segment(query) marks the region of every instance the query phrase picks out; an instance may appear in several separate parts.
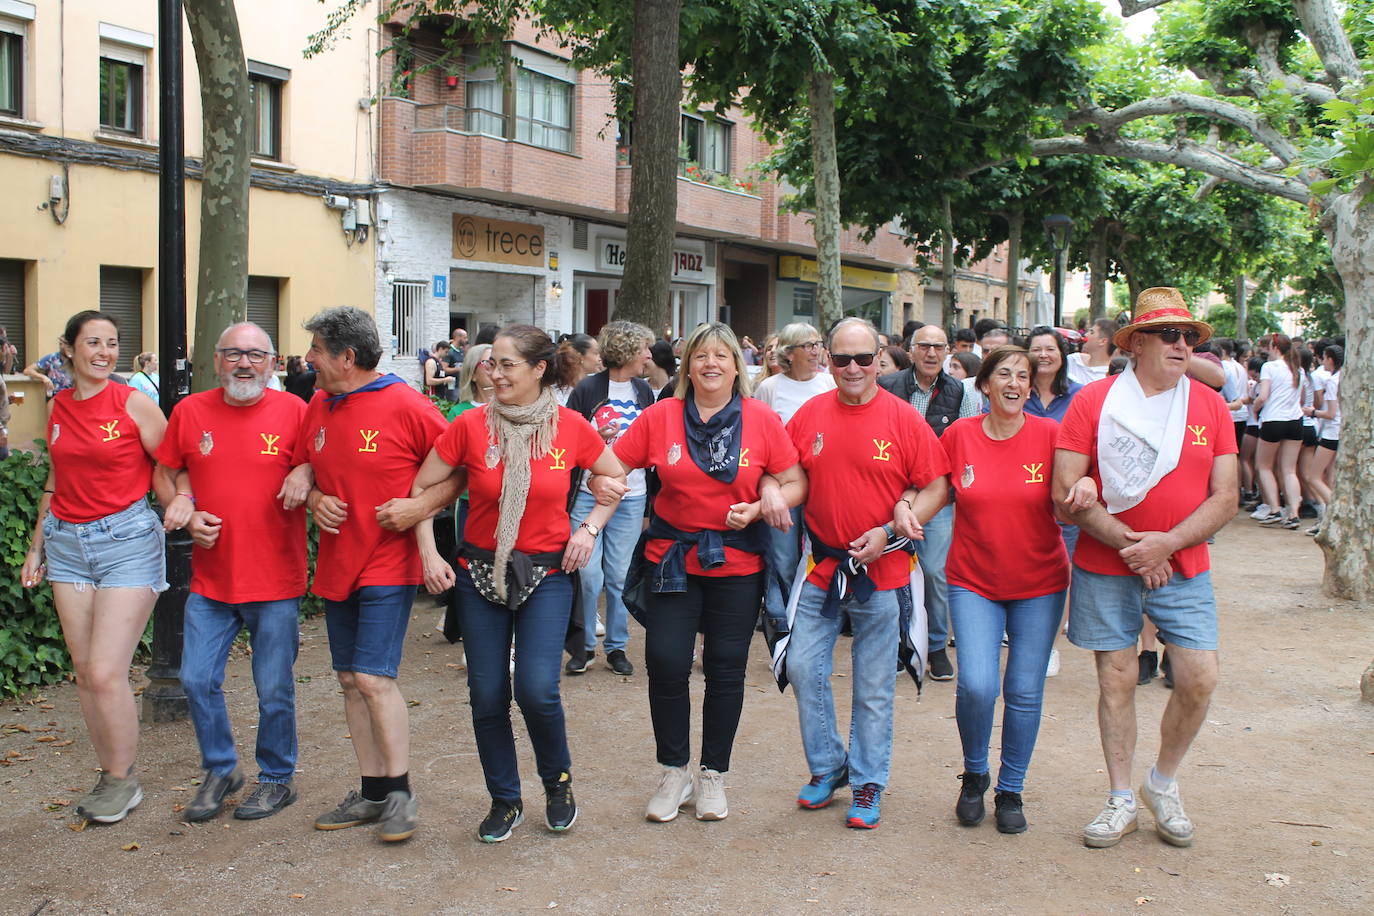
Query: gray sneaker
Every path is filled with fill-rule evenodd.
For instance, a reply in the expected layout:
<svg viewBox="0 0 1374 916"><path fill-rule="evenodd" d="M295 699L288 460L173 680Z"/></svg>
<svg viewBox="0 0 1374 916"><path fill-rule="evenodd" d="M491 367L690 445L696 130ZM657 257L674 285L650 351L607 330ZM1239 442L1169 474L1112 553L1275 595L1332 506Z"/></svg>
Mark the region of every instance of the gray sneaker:
<svg viewBox="0 0 1374 916"><path fill-rule="evenodd" d="M414 795L401 790L396 790L389 793L384 803L380 816L381 825L379 835L383 842L398 842L410 839L418 825L418 802Z"/></svg>
<svg viewBox="0 0 1374 916"><path fill-rule="evenodd" d="M233 816L237 819L248 820L259 819L273 815L296 800L297 794L290 782L285 783L259 783L252 793L235 809Z"/></svg>
<svg viewBox="0 0 1374 916"><path fill-rule="evenodd" d="M183 813L184 819L191 822L205 821L217 815L222 809L226 796L240 790L245 782L240 767L235 766L231 773L222 776L207 772L203 781L191 803L186 807Z"/></svg>
<svg viewBox="0 0 1374 916"><path fill-rule="evenodd" d="M97 784L90 793L79 802L76 813L85 819L101 823L115 823L125 818L130 810L140 804L144 797L138 781L132 774L124 778L115 777L102 770Z"/></svg>
<svg viewBox="0 0 1374 916"><path fill-rule="evenodd" d="M334 830L348 828L379 820L386 802L365 800L357 790L351 790L335 809L317 818L313 826L320 830Z"/></svg>
<svg viewBox="0 0 1374 916"><path fill-rule="evenodd" d="M1181 803L1177 781L1166 792L1160 792L1153 789L1147 777L1140 790L1140 798L1154 816L1158 835L1168 843L1181 847L1191 846L1194 838L1194 826L1184 811Z"/></svg>

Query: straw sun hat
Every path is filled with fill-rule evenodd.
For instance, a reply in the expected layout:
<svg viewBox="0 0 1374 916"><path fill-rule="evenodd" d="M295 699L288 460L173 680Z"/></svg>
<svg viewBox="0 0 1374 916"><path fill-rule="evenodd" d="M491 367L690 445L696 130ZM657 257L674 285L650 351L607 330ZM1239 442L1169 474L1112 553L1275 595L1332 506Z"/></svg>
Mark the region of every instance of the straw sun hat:
<svg viewBox="0 0 1374 916"><path fill-rule="evenodd" d="M1125 350L1129 348L1131 336L1134 332L1154 327L1175 327L1181 330L1191 328L1200 334L1199 344L1212 337L1213 329L1209 324L1193 317L1178 289L1169 287L1153 287L1141 291L1136 300L1132 322L1118 330L1113 338L1114 345L1119 349Z"/></svg>

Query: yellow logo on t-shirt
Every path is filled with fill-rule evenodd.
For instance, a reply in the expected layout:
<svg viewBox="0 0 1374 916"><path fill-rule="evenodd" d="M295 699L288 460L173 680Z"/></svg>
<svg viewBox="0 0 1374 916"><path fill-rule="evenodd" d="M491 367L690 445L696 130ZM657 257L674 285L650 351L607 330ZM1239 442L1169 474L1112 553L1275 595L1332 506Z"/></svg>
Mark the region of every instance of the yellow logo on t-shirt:
<svg viewBox="0 0 1374 916"><path fill-rule="evenodd" d="M120 420L116 419L107 423L100 424L100 429L104 431L106 435L102 441L109 442L121 437L121 433L116 429Z"/></svg>
<svg viewBox="0 0 1374 916"><path fill-rule="evenodd" d="M1042 471L1044 467L1044 462L1030 464L1023 464L1023 469L1027 472L1028 476L1024 483L1029 484L1043 483L1045 480Z"/></svg>
<svg viewBox="0 0 1374 916"><path fill-rule="evenodd" d="M566 448L550 448L549 453L553 459L553 464L549 465L549 470L559 471L568 469L563 459L566 452Z"/></svg>
<svg viewBox="0 0 1374 916"><path fill-rule="evenodd" d="M739 459L738 467L744 468L745 467L750 467L750 463L747 457L750 448L742 448Z"/></svg>
<svg viewBox="0 0 1374 916"><path fill-rule="evenodd" d="M259 433L265 447L260 451L259 455L270 455L274 456L280 454L277 444L281 436L277 434Z"/></svg>
<svg viewBox="0 0 1374 916"><path fill-rule="evenodd" d="M373 453L377 452L377 444L376 440L380 433L380 430L369 430L359 429L359 432L363 439L364 444L358 448L358 452L367 453Z"/></svg>
<svg viewBox="0 0 1374 916"><path fill-rule="evenodd" d="M872 458L872 460L879 461L891 461L891 456L887 453L893 445L892 441L873 439L872 441L878 452Z"/></svg>
<svg viewBox="0 0 1374 916"><path fill-rule="evenodd" d="M1190 444L1197 446L1207 446L1210 444L1204 435L1207 428L1205 425L1195 425L1189 424L1187 428L1193 434L1194 438Z"/></svg>

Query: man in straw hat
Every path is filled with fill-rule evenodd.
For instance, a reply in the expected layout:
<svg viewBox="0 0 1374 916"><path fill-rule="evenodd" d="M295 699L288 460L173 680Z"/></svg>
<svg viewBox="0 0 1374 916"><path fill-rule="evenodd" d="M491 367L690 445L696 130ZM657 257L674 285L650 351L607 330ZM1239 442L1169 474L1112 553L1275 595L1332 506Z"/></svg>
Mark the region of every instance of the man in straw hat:
<svg viewBox="0 0 1374 916"><path fill-rule="evenodd" d="M1113 343L1131 359L1125 372L1087 385L1074 400L1060 430L1052 487L1061 519L1082 529L1074 559L1068 638L1077 646L1094 650L1099 683L1099 721L1110 786L1107 804L1082 834L1087 847L1110 847L1137 828L1137 796L1132 790L1132 762L1136 741L1135 692L1138 670L1134 647L1147 614L1170 649L1175 689L1162 716L1160 753L1140 788L1141 800L1153 812L1158 835L1175 846L1190 846L1195 829L1182 808L1175 773L1204 718L1218 677L1216 607L1210 578L1207 539L1235 514L1237 506L1237 445L1229 412L1218 393L1186 375L1194 347L1211 336L1212 327L1192 317L1178 289L1159 287L1144 290L1136 301L1133 320L1114 335ZM1086 474L1098 485L1101 501L1084 510L1072 510L1067 500L1070 487Z"/></svg>

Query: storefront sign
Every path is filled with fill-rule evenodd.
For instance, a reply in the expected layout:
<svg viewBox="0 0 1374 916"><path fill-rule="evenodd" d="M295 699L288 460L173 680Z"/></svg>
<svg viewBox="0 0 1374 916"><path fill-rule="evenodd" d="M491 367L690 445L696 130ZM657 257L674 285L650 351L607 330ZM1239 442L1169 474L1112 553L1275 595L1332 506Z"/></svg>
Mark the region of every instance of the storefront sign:
<svg viewBox="0 0 1374 916"><path fill-rule="evenodd" d="M677 280L705 279L706 273L704 252L675 247L671 253L672 277ZM627 251L625 240L617 238L599 238L598 243L598 269L616 272L623 272Z"/></svg>
<svg viewBox="0 0 1374 916"><path fill-rule="evenodd" d="M888 292L895 291L897 287L897 277L895 272L875 270L841 265L841 278L842 286L852 288ZM818 265L815 260L798 256L779 256L778 275L780 279L792 279L810 283L818 283Z"/></svg>
<svg viewBox="0 0 1374 916"><path fill-rule="evenodd" d="M544 227L537 225L512 222L458 214L453 214L452 256L457 259L484 261L539 268L544 267Z"/></svg>

